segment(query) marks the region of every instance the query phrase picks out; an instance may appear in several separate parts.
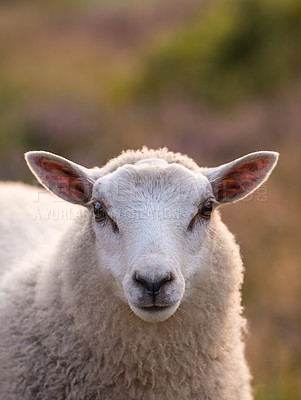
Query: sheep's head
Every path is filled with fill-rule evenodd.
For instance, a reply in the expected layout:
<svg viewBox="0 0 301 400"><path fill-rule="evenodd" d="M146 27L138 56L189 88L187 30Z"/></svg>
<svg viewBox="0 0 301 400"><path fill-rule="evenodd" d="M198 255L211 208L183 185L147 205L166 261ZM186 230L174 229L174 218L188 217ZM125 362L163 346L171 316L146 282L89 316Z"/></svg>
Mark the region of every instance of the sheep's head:
<svg viewBox="0 0 301 400"><path fill-rule="evenodd" d="M116 283L123 294L123 298L137 316L148 322L163 321L172 316L179 306L185 293L185 287L192 280L195 273L202 268L207 241L210 240L210 229L215 217L215 210L219 204L235 201L244 197L257 188L268 176L276 163L278 154L273 152L259 152L250 154L234 161L216 168L188 168L183 165L157 157L142 157L132 164L125 164L109 173L103 173L102 169L87 169L58 156L44 152L30 152L25 155L30 168L44 186L67 201L85 206L91 210L91 224L95 234L96 253L101 267L109 270L115 277Z"/></svg>

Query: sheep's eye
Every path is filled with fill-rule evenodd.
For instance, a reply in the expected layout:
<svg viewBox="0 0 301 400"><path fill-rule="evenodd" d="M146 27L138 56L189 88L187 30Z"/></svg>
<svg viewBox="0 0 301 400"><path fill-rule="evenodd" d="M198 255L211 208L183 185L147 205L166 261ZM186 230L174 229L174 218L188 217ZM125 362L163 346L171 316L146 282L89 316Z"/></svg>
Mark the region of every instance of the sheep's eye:
<svg viewBox="0 0 301 400"><path fill-rule="evenodd" d="M206 200L203 204L200 212L201 216L206 217L204 218L209 218L213 210L212 200Z"/></svg>
<svg viewBox="0 0 301 400"><path fill-rule="evenodd" d="M94 211L95 219L98 221L103 221L106 217L107 215L102 205L98 202L97 201L94 205Z"/></svg>

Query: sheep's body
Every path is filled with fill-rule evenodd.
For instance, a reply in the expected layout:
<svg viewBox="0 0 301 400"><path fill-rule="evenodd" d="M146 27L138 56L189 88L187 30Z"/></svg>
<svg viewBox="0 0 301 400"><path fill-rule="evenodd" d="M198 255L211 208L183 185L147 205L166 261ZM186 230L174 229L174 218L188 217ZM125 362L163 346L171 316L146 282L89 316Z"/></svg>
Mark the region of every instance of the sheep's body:
<svg viewBox="0 0 301 400"><path fill-rule="evenodd" d="M79 207L67 203L46 191L40 187L34 187L20 183L6 182L0 184L0 230L1 234L0 239L0 276L7 269L20 264L20 260L26 257L28 253L36 252L38 247L53 244L59 239L59 232L65 231L76 213L80 214Z"/></svg>
<svg viewBox="0 0 301 400"><path fill-rule="evenodd" d="M184 296L176 312L163 322L153 323L145 322L132 312L124 299L121 288L108 269L100 267L96 247L95 233L91 228L91 217L89 211L82 208L80 218L67 223L32 220L32 203L29 194L32 190L23 185L14 187L22 201L22 210L29 210L19 230L18 240L25 239L18 254L24 252L25 256L21 259L14 256L15 248L6 245L5 252L13 254L4 256L6 272L0 278L0 398L7 400L126 400L156 400L160 399L199 400L251 400L249 371L244 358L243 336L245 321L241 314L241 300L240 289L243 277L243 269L238 247L216 211L210 221L210 234L204 238L199 268L187 282ZM10 216L20 213L20 201L10 205ZM53 197L44 193L46 206L53 202ZM9 244L16 235L15 228L9 234ZM34 252L32 242L33 235L35 243L40 242ZM42 230L44 236L41 242L37 237ZM77 206L70 206L70 210L77 210ZM47 236L47 247L42 243ZM140 154L140 158L146 158L147 154ZM7 210L1 219L7 218ZM168 156L163 152L161 159ZM64 208L67 203L60 203Z"/></svg>

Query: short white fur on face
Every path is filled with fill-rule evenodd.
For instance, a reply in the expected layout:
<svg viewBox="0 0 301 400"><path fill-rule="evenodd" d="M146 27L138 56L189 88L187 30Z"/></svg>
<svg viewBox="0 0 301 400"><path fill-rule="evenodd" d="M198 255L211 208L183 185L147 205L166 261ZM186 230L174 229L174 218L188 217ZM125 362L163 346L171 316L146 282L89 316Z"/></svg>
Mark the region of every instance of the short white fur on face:
<svg viewBox="0 0 301 400"><path fill-rule="evenodd" d="M100 224L95 220L93 224L98 243L97 251L101 265L111 271L117 281L124 291L124 297L133 311L141 318L150 322L162 321L171 316L179 306L185 290L185 281L195 273L198 262L193 262L191 253L187 251L192 245L198 258L209 228L210 220L199 218L193 229L189 229L191 221L198 213L203 202L208 199L213 199L210 182L201 174L193 172L180 165L160 161L142 162L132 165L127 165L110 174L99 179L95 184L92 197L92 203L102 202L109 216L118 227L118 233L112 234L112 227L110 222ZM153 283L158 282L163 279L167 280L162 286L160 293L155 297L141 284L141 280Z"/></svg>

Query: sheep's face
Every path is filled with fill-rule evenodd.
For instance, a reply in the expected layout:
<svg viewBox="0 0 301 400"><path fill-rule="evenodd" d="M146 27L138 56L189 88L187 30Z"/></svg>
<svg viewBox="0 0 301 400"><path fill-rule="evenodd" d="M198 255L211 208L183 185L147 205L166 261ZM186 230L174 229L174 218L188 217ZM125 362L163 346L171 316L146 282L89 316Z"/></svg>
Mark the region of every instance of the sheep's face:
<svg viewBox="0 0 301 400"><path fill-rule="evenodd" d="M149 160L122 167L110 174L98 179L94 187L92 198L94 209L93 227L97 238L97 253L101 264L111 271L122 290L123 296L135 314L147 321L162 321L170 317L179 307L185 291L185 283L192 278L195 271L200 268L202 248L209 231L211 211L214 207L215 201L209 181L199 172L193 172L178 164L169 164L162 160Z"/></svg>
<svg viewBox="0 0 301 400"><path fill-rule="evenodd" d="M211 249L210 230L215 221L214 210L216 204L227 203L241 199L253 191L265 181L276 164L279 153L269 152L255 152L215 168L199 169L195 166L193 171L179 164L171 163L159 158L146 158L144 154L140 161L122 166L113 172L102 176L102 172L96 169L89 170L63 158L46 152L28 152L26 159L32 171L43 185L65 200L92 208L92 224L96 238L96 252L101 268L106 268L115 276L114 280L117 284L116 293L120 293L123 300L127 302L135 314L144 320L152 322L162 321L172 316L179 306L193 279L195 272L208 273L208 253Z"/></svg>

